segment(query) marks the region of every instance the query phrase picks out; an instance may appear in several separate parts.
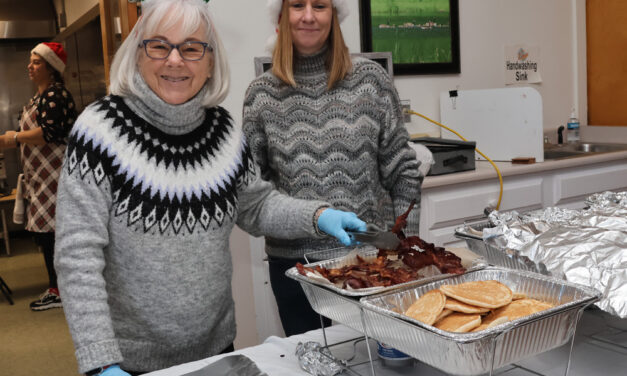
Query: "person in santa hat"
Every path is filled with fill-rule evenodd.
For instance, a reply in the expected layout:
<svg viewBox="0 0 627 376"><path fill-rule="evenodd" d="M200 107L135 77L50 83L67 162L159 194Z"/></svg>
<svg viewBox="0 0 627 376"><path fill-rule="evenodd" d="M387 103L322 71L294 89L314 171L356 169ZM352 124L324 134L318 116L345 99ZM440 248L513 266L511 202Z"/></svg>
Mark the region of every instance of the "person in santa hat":
<svg viewBox="0 0 627 376"><path fill-rule="evenodd" d="M424 177L419 171L420 163L408 143L409 136L403 122L399 96L386 70L375 62L359 57L351 57L342 35L340 24L349 14L349 0L268 0L268 7L273 24L278 25L275 45L272 50L272 69L251 81L245 97L243 111L243 128L256 161L260 165L263 177L273 183L279 191L294 197L327 201L335 207L355 213L363 220L382 228L391 227L396 217L406 211L413 199L417 201L408 218L407 235L418 235L421 185ZM266 251L269 261L270 279L285 334L289 336L321 327L320 318L311 308L300 285L284 275L285 270L304 260L304 254L322 251L343 246L330 237L322 239L279 239L266 237Z"/></svg>
<svg viewBox="0 0 627 376"><path fill-rule="evenodd" d="M49 286L39 299L29 304L33 312L62 307L54 266L55 218L57 187L66 147L68 134L78 116L71 93L66 89L62 75L67 62L67 55L61 44L43 42L32 48L28 70L29 79L35 84L37 91L24 108L19 120L19 131L8 131L0 137L0 148L20 148L23 173L23 195L28 201L25 229L32 233L35 241L42 251L49 279Z"/></svg>

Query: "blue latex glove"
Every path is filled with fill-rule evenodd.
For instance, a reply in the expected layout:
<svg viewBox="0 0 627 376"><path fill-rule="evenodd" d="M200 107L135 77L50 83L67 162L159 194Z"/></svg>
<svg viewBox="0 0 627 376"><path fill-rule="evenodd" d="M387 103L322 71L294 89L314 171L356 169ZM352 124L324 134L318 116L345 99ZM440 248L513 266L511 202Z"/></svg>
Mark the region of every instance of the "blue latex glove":
<svg viewBox="0 0 627 376"><path fill-rule="evenodd" d="M359 219L355 213L342 211L333 209L327 208L319 216L317 224L320 230L336 238L345 246L350 246L352 243L351 237L345 232L348 230L362 232L367 230L365 222Z"/></svg>
<svg viewBox="0 0 627 376"><path fill-rule="evenodd" d="M105 376L130 376L130 374L124 371L117 365L113 365L104 370L100 375Z"/></svg>

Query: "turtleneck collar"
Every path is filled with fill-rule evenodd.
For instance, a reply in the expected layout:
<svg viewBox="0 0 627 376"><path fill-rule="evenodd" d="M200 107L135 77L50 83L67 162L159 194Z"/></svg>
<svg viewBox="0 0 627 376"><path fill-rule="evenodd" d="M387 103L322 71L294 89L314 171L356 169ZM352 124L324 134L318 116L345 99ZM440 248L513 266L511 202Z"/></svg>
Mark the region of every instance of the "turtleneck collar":
<svg viewBox="0 0 627 376"><path fill-rule="evenodd" d="M207 83L193 98L182 104L178 105L168 104L155 94L152 90L145 82L139 71L133 78L133 83L142 95L138 96L132 94L124 98L125 103L139 116L155 127L167 134L178 135L188 133L201 125L205 117L205 109L202 105L202 101L208 89Z"/></svg>
<svg viewBox="0 0 627 376"><path fill-rule="evenodd" d="M328 49L328 45L326 43L321 50L311 55L302 55L295 51L293 68L295 77L303 77L319 75L322 73L327 74L326 62Z"/></svg>

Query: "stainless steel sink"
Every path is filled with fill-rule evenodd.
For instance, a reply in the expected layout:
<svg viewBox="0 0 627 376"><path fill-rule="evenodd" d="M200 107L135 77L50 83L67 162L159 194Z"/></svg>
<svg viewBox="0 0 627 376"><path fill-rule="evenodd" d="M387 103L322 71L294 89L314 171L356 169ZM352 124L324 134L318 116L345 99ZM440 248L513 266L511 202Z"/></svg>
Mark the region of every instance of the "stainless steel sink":
<svg viewBox="0 0 627 376"><path fill-rule="evenodd" d="M544 159L560 159L585 156L595 154L619 151L627 151L627 144L596 143L576 143L572 144L558 144L560 145L545 144L544 151Z"/></svg>
<svg viewBox="0 0 627 376"><path fill-rule="evenodd" d="M587 154L585 153L577 151L558 150L560 149L554 150L546 150L545 148L544 153L544 160L558 159L574 157L580 156L584 156Z"/></svg>
<svg viewBox="0 0 627 376"><path fill-rule="evenodd" d="M603 153L610 152L627 150L627 144L619 144L597 143L579 143L574 146L577 151L581 151L585 153Z"/></svg>

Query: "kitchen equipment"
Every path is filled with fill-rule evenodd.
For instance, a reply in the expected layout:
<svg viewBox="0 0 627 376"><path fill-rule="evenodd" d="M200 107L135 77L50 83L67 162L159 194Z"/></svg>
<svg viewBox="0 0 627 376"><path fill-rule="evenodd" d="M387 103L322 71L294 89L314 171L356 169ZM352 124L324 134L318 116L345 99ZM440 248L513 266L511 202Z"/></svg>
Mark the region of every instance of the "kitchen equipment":
<svg viewBox="0 0 627 376"><path fill-rule="evenodd" d="M347 290L300 274L295 266L286 271L286 276L298 281L301 285L313 310L322 315L363 333L364 329L362 323L360 297L386 292L407 286L419 285L451 276L450 274L442 274L392 286L373 289ZM319 266L329 269L338 268L348 264L357 262L356 254L369 262L377 257L378 249L371 246L363 246L347 256L347 248L338 248L306 255L306 259L316 258L325 260L307 264L306 267L313 268ZM451 251L462 259L462 265L469 271L482 269L487 266L484 260L467 251L463 252L451 248Z"/></svg>
<svg viewBox="0 0 627 376"><path fill-rule="evenodd" d="M456 231L456 236L466 240L470 248L475 248L478 254L483 254L489 263L519 269L526 269L560 278L570 282L586 285L603 292L603 298L595 305L607 313L623 318L627 318L627 278L625 274L627 234L627 192L604 192L594 194L585 200L586 209L570 209L558 207L549 207L524 213L512 212L491 212L489 222L469 224Z"/></svg>
<svg viewBox="0 0 627 376"><path fill-rule="evenodd" d="M447 91L440 94L440 108L441 122L459 133L466 138L476 141L477 148L494 161L509 161L513 158L522 157L534 157L537 162L544 162L543 147L543 132L542 99L538 91L530 87L512 87L495 89L454 91L454 95ZM452 132L442 130L442 138L457 138ZM482 158L477 155L477 160Z"/></svg>
<svg viewBox="0 0 627 376"><path fill-rule="evenodd" d="M361 298L360 302L364 308L364 318L367 335L394 347L419 360L445 372L457 375L475 375L485 373L562 345L573 337L579 317L585 307L599 300L601 294L592 288L529 272L490 267L457 276L374 296ZM523 293L530 297L554 304L553 308L514 320L483 331L467 333L456 333L444 331L418 321L402 314L415 301L426 292L435 289L444 284L455 284L481 280L497 280L507 285L513 291Z"/></svg>
<svg viewBox="0 0 627 376"><path fill-rule="evenodd" d="M371 230L369 231L361 232L347 231L347 232L351 238L359 242L375 246L377 248L387 250L396 250L399 244L400 244L400 240L397 235L392 232L388 231L381 231Z"/></svg>
<svg viewBox="0 0 627 376"><path fill-rule="evenodd" d="M550 275L545 265L541 263L535 263L527 257L522 255L517 251L504 248L499 248L491 244L485 243L482 236L482 230L491 226L488 220L471 224L467 224L455 230L455 237L466 241L468 248L485 259L490 265L494 265L516 270L523 270L530 271L546 275Z"/></svg>
<svg viewBox="0 0 627 376"><path fill-rule="evenodd" d="M422 144L427 147L432 154L433 158L433 163L427 175L438 175L466 171L475 169L475 149L476 143L472 141L453 140L427 137L413 138L410 142Z"/></svg>

